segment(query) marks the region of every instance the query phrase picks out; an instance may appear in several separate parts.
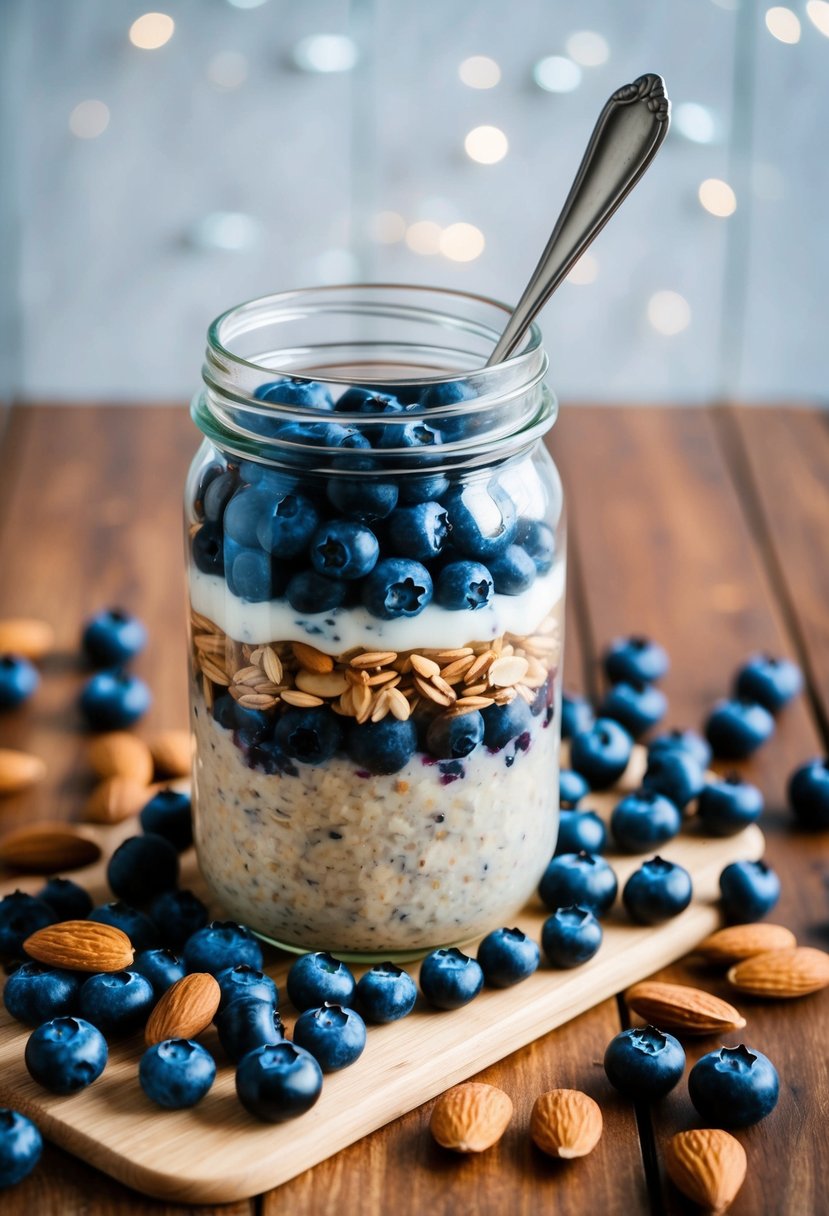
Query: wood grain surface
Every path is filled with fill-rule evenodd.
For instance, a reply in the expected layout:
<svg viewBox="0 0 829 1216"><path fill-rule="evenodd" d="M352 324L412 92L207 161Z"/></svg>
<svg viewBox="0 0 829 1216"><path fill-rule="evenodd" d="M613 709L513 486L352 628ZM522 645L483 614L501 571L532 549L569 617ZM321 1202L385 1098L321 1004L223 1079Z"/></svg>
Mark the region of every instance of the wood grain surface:
<svg viewBox="0 0 829 1216"><path fill-rule="evenodd" d="M827 947L827 840L792 832L784 798L785 779L794 764L826 749L826 708L829 703L829 626L826 549L829 518L829 431L825 415L804 411L579 408L565 408L550 442L567 484L570 522L570 583L565 674L570 687L597 690L599 649L617 632L650 632L668 647L674 664L665 685L671 704L670 724L697 725L747 652L761 647L802 658L809 677L809 695L782 714L776 736L746 770L766 793L768 855L784 882L779 917L806 943ZM183 409L58 407L17 410L4 441L4 478L0 480L0 614L40 614L56 626L60 648L35 704L0 723L1 745L26 747L48 759L50 779L32 796L4 800L0 813L3 828L35 818L75 817L89 782L78 739L74 700L82 677L75 658L81 620L97 607L120 602L142 616L151 628L151 645L138 664L157 696L146 729L185 723L185 666L179 506L183 476L197 437ZM694 1123L684 1083L662 1103L636 1111L609 1089L599 1064L608 1039L625 1023L624 1005L609 1000L494 1065L481 1075L512 1094L517 1116L500 1146L479 1160L457 1160L430 1143L428 1103L260 1199L217 1209L237 1216L363 1212L371 1216L458 1213L682 1213L690 1210L663 1179L659 1153L665 1134ZM749 1177L732 1210L739 1216L826 1212L820 1181L827 1157L826 993L785 1005L752 1001L745 1040L776 1062L783 1082L780 1106L764 1124L739 1135L749 1154ZM32 1177L0 1198L3 1216L125 1216L147 1211L167 1216L210 1212L145 1199L50 1145ZM554 1085L584 1087L602 1104L606 1129L599 1154L560 1168L531 1148L524 1130L535 1093ZM719 981L689 961L660 974L722 990ZM689 1059L718 1044L705 1039L689 1050Z"/></svg>

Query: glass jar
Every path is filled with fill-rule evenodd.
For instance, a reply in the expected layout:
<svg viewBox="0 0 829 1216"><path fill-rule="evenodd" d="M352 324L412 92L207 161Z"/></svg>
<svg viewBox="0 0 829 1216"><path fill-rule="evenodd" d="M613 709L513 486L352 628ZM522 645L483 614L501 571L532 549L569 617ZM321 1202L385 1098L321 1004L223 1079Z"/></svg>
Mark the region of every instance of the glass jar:
<svg viewBox="0 0 829 1216"><path fill-rule="evenodd" d="M512 920L532 894L555 845L558 817L558 757L565 576L563 497L558 473L541 439L555 419L556 401L542 380L548 363L534 326L516 355L492 369L483 366L509 310L480 297L428 288L360 285L292 292L253 301L225 313L210 326L202 392L193 403L193 418L205 437L191 468L186 489L187 560L190 585L195 838L202 874L227 914L290 951L327 949L350 960L413 958L436 946L462 943Z"/></svg>

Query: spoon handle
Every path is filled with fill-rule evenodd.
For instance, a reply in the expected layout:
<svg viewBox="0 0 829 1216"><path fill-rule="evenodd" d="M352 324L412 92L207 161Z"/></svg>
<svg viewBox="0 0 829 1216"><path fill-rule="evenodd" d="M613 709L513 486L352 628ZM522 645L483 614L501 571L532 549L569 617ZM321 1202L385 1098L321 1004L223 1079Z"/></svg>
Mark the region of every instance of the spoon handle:
<svg viewBox="0 0 829 1216"><path fill-rule="evenodd" d="M604 106L592 134L577 174L547 245L519 302L512 314L486 365L502 362L515 350L529 324L643 174L666 136L669 127L670 105L662 78L655 74L645 74L618 89Z"/></svg>

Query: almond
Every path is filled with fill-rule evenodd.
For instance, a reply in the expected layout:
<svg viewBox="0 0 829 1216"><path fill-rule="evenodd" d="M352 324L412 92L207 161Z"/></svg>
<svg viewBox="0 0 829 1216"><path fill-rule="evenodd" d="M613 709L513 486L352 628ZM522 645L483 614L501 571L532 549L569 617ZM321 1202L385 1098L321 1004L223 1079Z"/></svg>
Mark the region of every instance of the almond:
<svg viewBox="0 0 829 1216"><path fill-rule="evenodd" d="M601 1111L597 1103L583 1092L570 1089L556 1089L541 1094L536 1100L531 1113L530 1128L531 1137L539 1149L551 1157L569 1159L585 1156L593 1150L601 1137L603 1128L603 1121Z"/></svg>
<svg viewBox="0 0 829 1216"><path fill-rule="evenodd" d="M334 661L332 657L307 644L299 642L293 642L292 649L294 656L299 664L307 670L323 674L333 671Z"/></svg>
<svg viewBox="0 0 829 1216"><path fill-rule="evenodd" d="M172 1038L191 1039L209 1026L218 1008L221 994L219 984L211 974L197 972L186 975L171 986L163 995L152 1011L145 1029L145 1042L150 1045Z"/></svg>
<svg viewBox="0 0 829 1216"><path fill-rule="evenodd" d="M745 1018L729 1003L707 992L690 986L652 981L645 981L633 986L625 995L626 1002L636 1013L661 1029L692 1035L702 1035L740 1029L746 1025Z"/></svg>
<svg viewBox="0 0 829 1216"><path fill-rule="evenodd" d="M435 1140L443 1147L458 1152L481 1152L491 1147L501 1138L512 1116L513 1104L508 1095L497 1087L478 1082L467 1082L451 1089L439 1097L432 1111L430 1130Z"/></svg>
<svg viewBox="0 0 829 1216"><path fill-rule="evenodd" d="M0 795L7 795L19 792L42 780L46 773L46 766L40 758L21 751L9 749L0 749Z"/></svg>
<svg viewBox="0 0 829 1216"><path fill-rule="evenodd" d="M91 769L102 779L114 777L124 778L144 786L149 785L153 777L153 760L149 747L139 737L124 731L115 731L100 735L92 740L88 749L88 759Z"/></svg>
<svg viewBox="0 0 829 1216"><path fill-rule="evenodd" d="M40 929L23 942L24 951L33 959L49 966L91 972L114 972L129 967L134 959L134 952L129 938L123 931L113 926L89 920L69 920Z"/></svg>
<svg viewBox="0 0 829 1216"><path fill-rule="evenodd" d="M829 986L829 954L819 949L808 947L794 947L786 949L775 950L756 955L737 964L728 971L727 978L732 985L742 992L761 997L789 999L806 995Z"/></svg>
<svg viewBox="0 0 829 1216"><path fill-rule="evenodd" d="M101 782L95 788L85 804L83 817L86 821L105 824L115 824L137 814L152 796L152 788L124 777L114 776Z"/></svg>
<svg viewBox="0 0 829 1216"><path fill-rule="evenodd" d="M191 739L189 731L180 729L170 729L157 734L150 739L149 746L157 775L161 777L184 777L190 775L192 760Z"/></svg>
<svg viewBox="0 0 829 1216"><path fill-rule="evenodd" d="M0 838L0 862L9 867L38 874L49 874L63 870L72 870L91 864L100 859L102 850L96 842L69 824L61 822L45 822L12 831Z"/></svg>
<svg viewBox="0 0 829 1216"><path fill-rule="evenodd" d="M33 660L41 659L53 649L55 640L53 627L46 622L32 618L7 618L0 621L0 653L14 654Z"/></svg>
<svg viewBox="0 0 829 1216"><path fill-rule="evenodd" d="M726 927L708 936L697 946L695 953L701 954L707 961L716 964L731 964L764 952L793 947L797 945L795 936L789 929L781 925L766 923L749 923Z"/></svg>
<svg viewBox="0 0 829 1216"><path fill-rule="evenodd" d="M680 1192L695 1203L715 1213L722 1213L730 1206L742 1186L747 1170L746 1154L741 1144L727 1132L717 1129L695 1129L677 1133L666 1143L664 1156L666 1171L670 1179Z"/></svg>

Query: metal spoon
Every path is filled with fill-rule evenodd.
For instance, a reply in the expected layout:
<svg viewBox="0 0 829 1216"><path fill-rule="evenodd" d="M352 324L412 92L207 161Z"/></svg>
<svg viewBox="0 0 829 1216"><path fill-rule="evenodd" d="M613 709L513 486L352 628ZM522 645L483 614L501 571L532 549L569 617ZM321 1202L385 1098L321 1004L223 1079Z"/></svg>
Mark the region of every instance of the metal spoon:
<svg viewBox="0 0 829 1216"><path fill-rule="evenodd" d="M616 90L603 108L592 134L579 169L547 245L520 300L485 366L501 362L514 352L530 323L646 170L667 134L670 118L670 106L663 79L655 74L646 74Z"/></svg>

